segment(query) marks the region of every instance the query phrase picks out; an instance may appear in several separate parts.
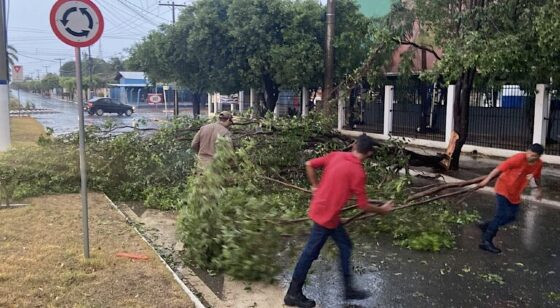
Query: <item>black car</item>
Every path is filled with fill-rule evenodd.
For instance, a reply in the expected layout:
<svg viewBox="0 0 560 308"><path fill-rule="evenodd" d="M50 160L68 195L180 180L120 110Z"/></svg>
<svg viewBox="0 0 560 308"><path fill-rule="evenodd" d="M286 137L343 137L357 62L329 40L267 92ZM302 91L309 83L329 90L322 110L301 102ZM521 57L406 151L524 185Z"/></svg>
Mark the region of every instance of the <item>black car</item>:
<svg viewBox="0 0 560 308"><path fill-rule="evenodd" d="M121 115L131 116L134 111L134 107L124 104L115 101L110 98L94 98L89 100L86 105L84 109L91 115L97 114L95 115L101 116L105 113L116 113L120 116Z"/></svg>

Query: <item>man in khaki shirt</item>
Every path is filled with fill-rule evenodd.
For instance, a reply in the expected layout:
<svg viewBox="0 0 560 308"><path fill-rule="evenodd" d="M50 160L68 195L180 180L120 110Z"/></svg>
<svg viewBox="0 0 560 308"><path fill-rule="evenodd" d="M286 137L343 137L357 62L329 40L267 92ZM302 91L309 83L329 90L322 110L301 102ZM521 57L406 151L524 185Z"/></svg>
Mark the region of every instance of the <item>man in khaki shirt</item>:
<svg viewBox="0 0 560 308"><path fill-rule="evenodd" d="M209 124L202 126L195 136L192 142L191 147L198 155L200 167L206 167L213 161L213 157L215 153L215 145L218 138L219 137L231 138L231 133L228 129L233 123L233 118L231 112L224 111L219 114L219 120L215 123Z"/></svg>

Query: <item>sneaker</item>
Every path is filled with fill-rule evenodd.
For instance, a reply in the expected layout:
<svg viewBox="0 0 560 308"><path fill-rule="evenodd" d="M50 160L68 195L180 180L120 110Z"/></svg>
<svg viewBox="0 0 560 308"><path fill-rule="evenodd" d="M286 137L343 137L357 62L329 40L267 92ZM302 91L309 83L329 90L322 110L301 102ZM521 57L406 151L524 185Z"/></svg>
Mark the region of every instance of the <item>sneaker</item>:
<svg viewBox="0 0 560 308"><path fill-rule="evenodd" d="M315 307L316 304L315 301L309 299L305 297L302 293L298 294L291 294L287 293L284 299L284 304L288 306L295 307L310 308Z"/></svg>
<svg viewBox="0 0 560 308"><path fill-rule="evenodd" d="M369 292L352 288L346 288L345 295L345 299L348 300L362 300L370 297L371 295Z"/></svg>
<svg viewBox="0 0 560 308"><path fill-rule="evenodd" d="M483 241L480 245L479 243L479 248L486 251L496 254L502 253L501 252L501 250L499 248L495 247L491 241Z"/></svg>

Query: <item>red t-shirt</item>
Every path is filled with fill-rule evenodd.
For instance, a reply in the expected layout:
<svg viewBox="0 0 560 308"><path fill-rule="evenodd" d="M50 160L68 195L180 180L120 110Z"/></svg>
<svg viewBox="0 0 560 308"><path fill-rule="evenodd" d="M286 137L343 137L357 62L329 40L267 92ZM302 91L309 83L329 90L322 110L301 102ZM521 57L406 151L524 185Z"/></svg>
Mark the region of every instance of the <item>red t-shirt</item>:
<svg viewBox="0 0 560 308"><path fill-rule="evenodd" d="M525 153L519 153L502 162L498 167L501 173L496 183L495 188L496 193L505 197L513 204L521 204L521 195L531 178L540 179L543 162L539 159L534 164L530 165L527 160Z"/></svg>
<svg viewBox="0 0 560 308"><path fill-rule="evenodd" d="M339 215L348 200L352 195L356 196L359 208L366 208L368 205L368 199L365 190L365 186L366 176L361 161L351 153L345 152L333 152L325 156L308 161L314 169L324 169L319 185L312 198L309 213L309 217L316 223L328 229L335 229L340 223L340 219Z"/></svg>

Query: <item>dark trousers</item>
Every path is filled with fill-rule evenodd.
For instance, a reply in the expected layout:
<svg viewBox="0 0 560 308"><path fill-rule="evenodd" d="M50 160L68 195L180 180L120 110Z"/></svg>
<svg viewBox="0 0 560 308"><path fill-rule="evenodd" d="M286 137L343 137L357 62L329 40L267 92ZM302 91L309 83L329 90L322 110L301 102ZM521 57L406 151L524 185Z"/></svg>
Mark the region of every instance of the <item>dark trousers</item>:
<svg viewBox="0 0 560 308"><path fill-rule="evenodd" d="M297 282L304 282L313 261L317 259L323 246L328 238L331 237L334 241L339 249L341 270L344 277L344 281L347 287L349 285L351 277L350 266L350 260L352 248L352 243L344 227L341 225L334 229L328 229L316 224L314 224L308 241L300 257L296 266L292 277L292 281Z"/></svg>
<svg viewBox="0 0 560 308"><path fill-rule="evenodd" d="M491 241L496 235L498 231L499 227L515 221L517 213L519 209L519 204L512 204L508 199L503 196L497 194L496 197L497 202L496 207L496 212L495 216L492 221L487 222L487 228L482 237L483 240L487 241Z"/></svg>

